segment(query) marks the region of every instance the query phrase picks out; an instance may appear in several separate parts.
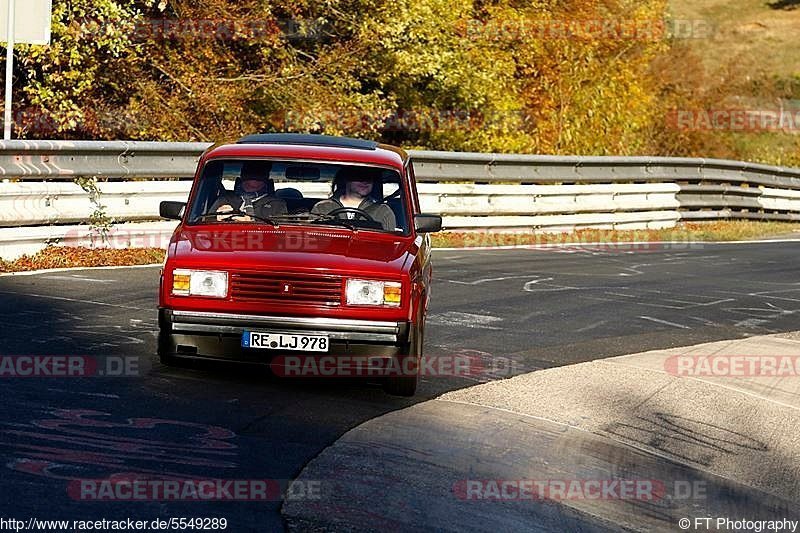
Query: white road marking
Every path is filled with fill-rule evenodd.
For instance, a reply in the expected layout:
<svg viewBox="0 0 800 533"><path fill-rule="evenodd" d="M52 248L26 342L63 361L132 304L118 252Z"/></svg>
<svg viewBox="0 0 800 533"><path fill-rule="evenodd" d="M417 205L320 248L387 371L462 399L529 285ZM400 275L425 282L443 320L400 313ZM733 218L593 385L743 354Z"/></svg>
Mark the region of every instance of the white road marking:
<svg viewBox="0 0 800 533"><path fill-rule="evenodd" d="M101 283L105 284L112 283L118 283L117 280L108 280L93 278L89 278L77 275L67 276L47 275L42 277L45 279L53 280L76 281L82 281L94 283Z"/></svg>
<svg viewBox="0 0 800 533"><path fill-rule="evenodd" d="M502 328L489 325L504 321L502 318L486 315L468 313L453 311L443 313L430 315L427 320L430 323L441 325L482 329L501 330Z"/></svg>
<svg viewBox="0 0 800 533"><path fill-rule="evenodd" d="M75 329L82 330L84 333L92 335L105 335L116 340L119 339L126 341L122 344L143 344L144 340L132 336L121 334L119 333L132 333L122 329L122 326L116 325L85 325L83 326L75 326ZM105 342L100 345L107 346L113 345L107 342ZM122 346L118 343L114 343L113 346ZM88 331L90 330L100 330L98 331Z"/></svg>
<svg viewBox="0 0 800 533"><path fill-rule="evenodd" d="M576 290L586 291L593 290L602 290L608 288L604 286L589 286L583 287L567 286L548 284L554 286L551 288L537 288L535 285L540 281L547 281L545 280L533 280L526 283L523 287L523 291L532 293L565 291ZM619 289L627 289L627 287L619 287Z"/></svg>
<svg viewBox="0 0 800 533"><path fill-rule="evenodd" d="M768 320L753 318L743 320L739 321L734 324L734 327L741 328L755 328L760 326L769 322Z"/></svg>
<svg viewBox="0 0 800 533"><path fill-rule="evenodd" d="M605 294L612 296L624 297L629 299L624 303L630 303L636 305L666 309L682 310L686 308L686 306L669 305L643 301L635 301L630 299L641 298L641 295L631 294L627 294L605 291ZM615 301L619 302L620 300L616 298L608 298L601 301Z"/></svg>
<svg viewBox="0 0 800 533"><path fill-rule="evenodd" d="M549 312L548 310L538 310L533 312L532 312L522 316L515 319L516 322L525 322L534 317L546 314L550 313Z"/></svg>
<svg viewBox="0 0 800 533"><path fill-rule="evenodd" d="M477 280L466 282L468 281L450 280L443 280L451 283L465 285L476 285L484 283L500 281L505 281L511 279L519 279L530 278L530 274L525 275L516 275L499 277L491 278L482 278ZM553 278L546 278L550 280Z"/></svg>
<svg viewBox="0 0 800 533"><path fill-rule="evenodd" d="M667 301L688 304L684 309L694 307L699 307L719 305L720 304L734 301L736 300L731 298L716 300L709 302L696 302L673 299L668 298L664 300Z"/></svg>
<svg viewBox="0 0 800 533"><path fill-rule="evenodd" d="M555 278L549 277L547 278L540 278L532 280L526 283L525 286L527 286L535 284L546 281L551 281Z"/></svg>
<svg viewBox="0 0 800 533"><path fill-rule="evenodd" d="M619 276L628 277L634 275L645 275L640 269L645 267L652 266L652 264L646 263L644 264L639 264L633 265L629 267L624 267L623 270L628 272L619 273Z"/></svg>
<svg viewBox="0 0 800 533"><path fill-rule="evenodd" d="M679 324L647 316L639 316L638 318L654 322L682 329L692 329L688 326Z"/></svg>
<svg viewBox="0 0 800 533"><path fill-rule="evenodd" d="M785 301L800 302L800 299L796 298L790 298L777 296L766 294L753 293L751 296L756 296L764 298L768 298L773 299Z"/></svg>
<svg viewBox="0 0 800 533"><path fill-rule="evenodd" d="M691 316L690 319L698 321L708 326L712 326L717 327L721 325L717 323L700 317L697 317Z"/></svg>
<svg viewBox="0 0 800 533"><path fill-rule="evenodd" d="M736 301L730 298L726 299L716 300L708 302L699 302L666 298L657 300L665 303L658 303L642 301L630 302L634 304L651 307L670 309L683 310L698 307L705 307L717 305L724 303ZM618 293L616 292L606 291L605 294L627 298L641 298L643 295ZM670 305L666 302L671 302L684 305ZM654 292L658 293L658 291L645 291L643 292Z"/></svg>
<svg viewBox="0 0 800 533"><path fill-rule="evenodd" d="M0 291L0 294L5 294L19 297L21 296L47 299L77 303L83 303L101 306L130 309L141 311L150 311L150 309L141 308L137 307L118 304L112 304L104 302L93 301L48 295L35 294L31 293L22 293L7 291Z"/></svg>
<svg viewBox="0 0 800 533"><path fill-rule="evenodd" d="M603 320L576 330L574 330L578 333L588 331L592 329L594 329L606 323L608 321Z"/></svg>
<svg viewBox="0 0 800 533"><path fill-rule="evenodd" d="M787 310L778 308L768 303L766 304L772 307L771 309L751 307L735 308L727 308L723 310L728 312L753 316L754 315L770 319L773 319L783 315L794 315L798 310Z"/></svg>

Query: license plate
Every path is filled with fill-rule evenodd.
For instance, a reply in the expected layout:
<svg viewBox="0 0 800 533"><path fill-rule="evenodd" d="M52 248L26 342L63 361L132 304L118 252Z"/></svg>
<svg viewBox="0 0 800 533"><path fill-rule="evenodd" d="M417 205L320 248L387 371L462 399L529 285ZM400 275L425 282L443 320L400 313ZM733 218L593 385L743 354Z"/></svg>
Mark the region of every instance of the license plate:
<svg viewBox="0 0 800 533"><path fill-rule="evenodd" d="M329 348L329 340L327 336L311 335L302 335L294 334L245 331L242 336L242 347L246 348L278 350L318 352L327 352Z"/></svg>

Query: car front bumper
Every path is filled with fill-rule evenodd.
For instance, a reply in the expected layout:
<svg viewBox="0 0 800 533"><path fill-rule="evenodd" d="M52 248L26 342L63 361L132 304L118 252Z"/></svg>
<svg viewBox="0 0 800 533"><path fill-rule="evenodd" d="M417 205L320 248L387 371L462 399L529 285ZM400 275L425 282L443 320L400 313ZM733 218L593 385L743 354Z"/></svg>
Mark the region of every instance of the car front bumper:
<svg viewBox="0 0 800 533"><path fill-rule="evenodd" d="M220 359L269 364L276 356L295 355L302 353L276 350L258 350L241 347L242 333L247 330L310 335L323 335L328 337L330 345L327 355L358 356L384 358L396 357L404 353L409 338L410 324L406 322L357 320L310 317L290 317L187 311L159 309L159 353L175 357Z"/></svg>

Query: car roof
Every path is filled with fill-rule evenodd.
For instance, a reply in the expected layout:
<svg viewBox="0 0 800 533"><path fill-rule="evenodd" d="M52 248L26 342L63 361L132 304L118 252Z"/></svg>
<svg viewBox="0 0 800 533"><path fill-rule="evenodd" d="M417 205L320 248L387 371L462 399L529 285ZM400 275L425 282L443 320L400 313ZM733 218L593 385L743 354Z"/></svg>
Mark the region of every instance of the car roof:
<svg viewBox="0 0 800 533"><path fill-rule="evenodd" d="M372 150L377 149L378 145L376 141L339 136L307 134L293 133L272 133L270 134L256 134L243 137L238 140L236 144L284 144L299 145L326 146Z"/></svg>
<svg viewBox="0 0 800 533"><path fill-rule="evenodd" d="M204 159L237 158L256 158L263 157L308 160L336 163L341 162L378 165L402 168L408 159L407 153L399 148L366 140L334 136L299 134L263 134L244 137L235 144L227 144L214 148L205 154Z"/></svg>

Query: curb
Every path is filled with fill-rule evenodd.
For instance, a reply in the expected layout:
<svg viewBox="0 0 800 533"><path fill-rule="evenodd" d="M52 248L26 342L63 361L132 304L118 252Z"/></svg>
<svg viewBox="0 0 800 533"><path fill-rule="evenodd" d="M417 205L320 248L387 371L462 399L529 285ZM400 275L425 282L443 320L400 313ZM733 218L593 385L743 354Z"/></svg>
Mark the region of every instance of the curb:
<svg viewBox="0 0 800 533"><path fill-rule="evenodd" d="M368 531L387 530L414 531L557 531L676 531L681 520L708 517L755 520L800 519L800 441L792 431L800 421L800 385L776 387L774 380L760 377L736 382L687 379L663 372L664 360L677 354L800 354L800 340L792 334L748 338L624 356L535 372L448 393L439 398L373 419L347 433L306 466L297 479L322 481L323 493L319 501L286 501L281 510L289 529ZM568 497L555 493L543 498L521 497L512 484L524 480L577 483L578 488L603 479L624 482L650 480L658 489L655 498L591 497L588 491ZM491 480L512 482L511 498L498 498L489 488ZM477 489L464 493L465 485Z"/></svg>

